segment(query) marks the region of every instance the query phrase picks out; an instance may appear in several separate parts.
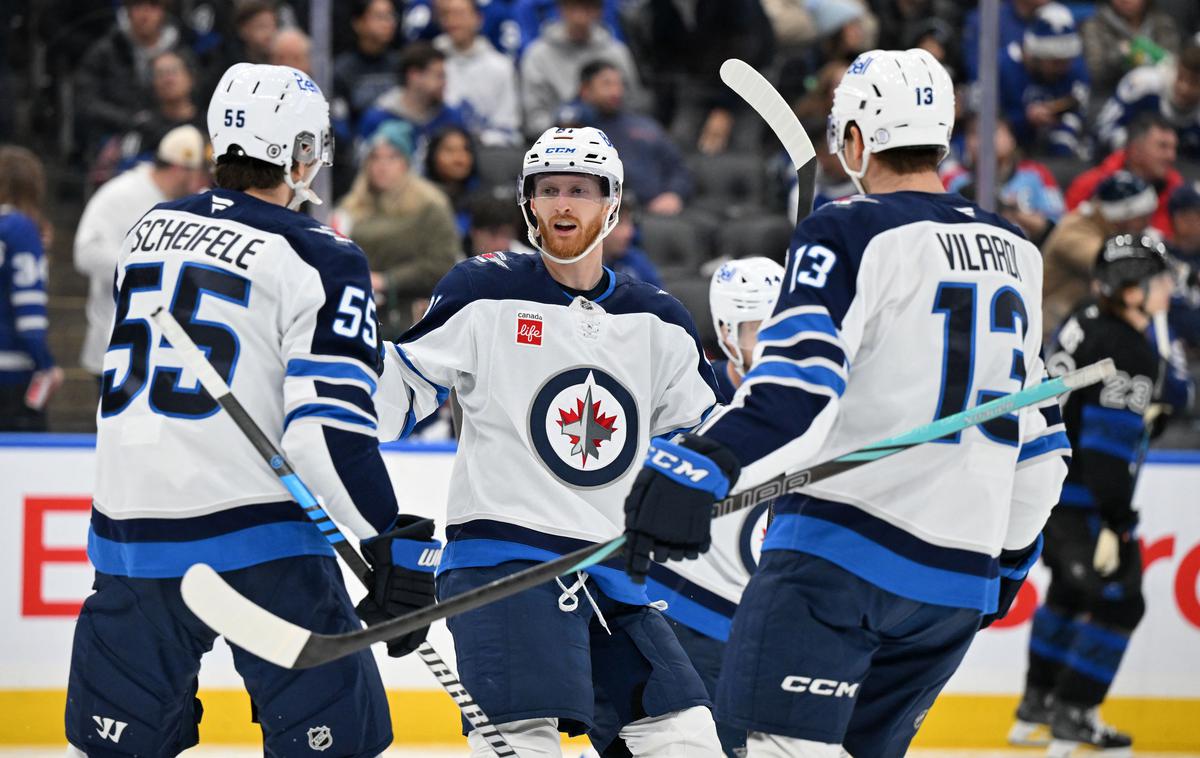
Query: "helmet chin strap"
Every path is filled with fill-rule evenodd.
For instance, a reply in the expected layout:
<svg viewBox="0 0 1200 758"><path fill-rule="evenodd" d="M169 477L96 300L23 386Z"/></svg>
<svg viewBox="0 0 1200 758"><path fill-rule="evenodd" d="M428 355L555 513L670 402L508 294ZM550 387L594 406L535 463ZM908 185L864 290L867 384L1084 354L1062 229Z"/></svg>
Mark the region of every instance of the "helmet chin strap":
<svg viewBox="0 0 1200 758"><path fill-rule="evenodd" d="M864 149L861 168L857 172L850 169L844 155L844 149L839 149L836 154L840 164L860 194L868 194L863 185L862 180L865 176L869 162L870 152Z"/></svg>
<svg viewBox="0 0 1200 758"><path fill-rule="evenodd" d="M309 188L321 168L321 161L315 161L310 173L299 181L292 181L291 172L285 172L285 182L293 192L293 197L286 207L290 210L298 210L303 203L310 202L316 205L323 205L323 200Z"/></svg>

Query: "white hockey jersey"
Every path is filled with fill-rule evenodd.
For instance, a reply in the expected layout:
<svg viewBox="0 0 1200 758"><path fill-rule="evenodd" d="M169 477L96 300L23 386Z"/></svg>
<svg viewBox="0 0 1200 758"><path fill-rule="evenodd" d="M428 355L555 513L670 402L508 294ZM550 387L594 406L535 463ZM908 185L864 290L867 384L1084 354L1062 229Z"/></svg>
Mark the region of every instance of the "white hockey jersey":
<svg viewBox="0 0 1200 758"><path fill-rule="evenodd" d="M332 553L326 541L229 418L186 370L149 316L158 306L168 306L254 419L283 448L301 476L323 500L330 515L363 538L385 529L396 519L396 498L377 446L373 395L379 379L376 327L367 262L359 247L308 217L239 192L219 190L156 206L132 228L121 249L116 279L117 299L115 322L105 357L97 440L97 476L88 556L101 572L140 577L180 577L190 564L203 560L218 570L231 570L287 556Z"/></svg>
<svg viewBox="0 0 1200 758"><path fill-rule="evenodd" d="M702 426L702 432L734 450L743 464L737 492L778 474L832 458L1041 381L1041 259L1038 250L1011 224L954 194L898 193L854 197L823 206L796 228L776 313L761 326L753 366L732 402ZM1059 494L1069 448L1056 402L1050 402L833 477L780 500L762 550L789 549L818 555L891 592L920 601L990 612L996 606L1000 549L1020 549L1034 541Z"/></svg>
<svg viewBox="0 0 1200 758"><path fill-rule="evenodd" d="M447 542L439 570L490 565L517 559L544 560L621 534L624 522L623 503L652 437L694 427L716 403L715 379L698 341L693 321L679 302L659 289L606 269L600 285L589 293L568 292L550 276L540 255L490 253L460 263L438 283L428 313L401 340L383 374L380 405L408 413L404 432L433 411L454 387L464 414L448 499ZM631 584L616 562L588 570L612 598L631 603L646 602L643 588Z"/></svg>

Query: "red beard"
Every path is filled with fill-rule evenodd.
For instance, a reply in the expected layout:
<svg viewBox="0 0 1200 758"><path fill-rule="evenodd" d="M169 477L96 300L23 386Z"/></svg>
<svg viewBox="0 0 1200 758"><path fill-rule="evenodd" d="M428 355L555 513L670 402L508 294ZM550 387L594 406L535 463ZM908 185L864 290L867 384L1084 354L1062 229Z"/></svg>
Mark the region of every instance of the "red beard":
<svg viewBox="0 0 1200 758"><path fill-rule="evenodd" d="M598 237L604 218L602 213L590 226L585 227L577 218L567 215L555 216L548 221L538 218L538 232L543 246L550 255L566 260L574 259L582 255ZM553 224L559 220L575 223L576 227L571 236L561 237L553 233Z"/></svg>

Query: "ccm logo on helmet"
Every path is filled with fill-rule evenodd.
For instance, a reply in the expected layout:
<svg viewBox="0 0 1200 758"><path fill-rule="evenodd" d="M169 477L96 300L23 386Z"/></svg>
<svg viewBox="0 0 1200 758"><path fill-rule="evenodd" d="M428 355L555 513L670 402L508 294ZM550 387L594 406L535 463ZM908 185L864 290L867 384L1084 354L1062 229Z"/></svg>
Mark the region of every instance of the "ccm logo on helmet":
<svg viewBox="0 0 1200 758"><path fill-rule="evenodd" d="M690 462L666 451L652 447L649 453L649 464L682 477L686 477L697 484L711 472L707 470L694 467Z"/></svg>
<svg viewBox="0 0 1200 758"><path fill-rule="evenodd" d="M782 689L789 692L802 693L808 693L820 696L847 697L855 697L860 684L819 678L814 679L809 677L791 675L784 678L781 684Z"/></svg>
<svg viewBox="0 0 1200 758"><path fill-rule="evenodd" d="M572 147L550 147L545 150L545 154L569 154L573 153L577 150Z"/></svg>

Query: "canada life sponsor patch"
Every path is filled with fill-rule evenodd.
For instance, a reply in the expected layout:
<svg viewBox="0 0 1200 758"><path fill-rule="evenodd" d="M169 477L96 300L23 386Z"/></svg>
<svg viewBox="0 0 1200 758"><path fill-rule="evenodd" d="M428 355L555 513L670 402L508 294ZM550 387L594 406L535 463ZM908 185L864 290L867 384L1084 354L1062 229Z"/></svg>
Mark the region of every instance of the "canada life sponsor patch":
<svg viewBox="0 0 1200 758"><path fill-rule="evenodd" d="M635 461L639 436L639 414L633 395L615 377L596 367L578 366L560 372L547 380L535 394L529 410L529 439L537 458L556 479L571 487L589 488L606 486L625 474Z"/></svg>
<svg viewBox="0 0 1200 758"><path fill-rule="evenodd" d="M544 324L542 314L534 312L518 312L516 322L516 344L542 346Z"/></svg>

